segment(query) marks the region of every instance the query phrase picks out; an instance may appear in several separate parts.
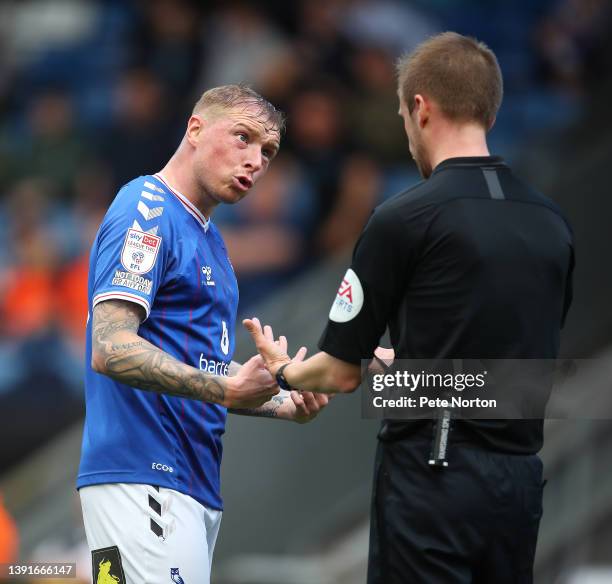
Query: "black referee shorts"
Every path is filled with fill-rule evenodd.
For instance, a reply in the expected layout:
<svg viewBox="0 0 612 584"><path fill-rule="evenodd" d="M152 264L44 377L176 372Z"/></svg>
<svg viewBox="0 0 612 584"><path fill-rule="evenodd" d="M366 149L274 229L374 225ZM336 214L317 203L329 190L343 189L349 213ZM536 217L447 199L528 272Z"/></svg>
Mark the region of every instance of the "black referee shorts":
<svg viewBox="0 0 612 584"><path fill-rule="evenodd" d="M368 584L531 584L533 580L533 565L539 524L542 513L542 463L538 455L513 455L494 452L463 444L451 444L448 451L449 467L442 470L428 466L431 442L420 437L416 439L407 438L393 442L379 442L376 459L372 505Z"/></svg>

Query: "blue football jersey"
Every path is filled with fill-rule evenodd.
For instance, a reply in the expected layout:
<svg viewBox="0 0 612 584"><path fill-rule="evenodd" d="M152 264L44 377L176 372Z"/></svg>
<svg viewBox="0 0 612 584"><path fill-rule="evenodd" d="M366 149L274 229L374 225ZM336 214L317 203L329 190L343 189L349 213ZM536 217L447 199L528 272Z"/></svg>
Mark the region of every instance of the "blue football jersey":
<svg viewBox="0 0 612 584"><path fill-rule="evenodd" d="M120 190L102 222L91 251L88 287L89 316L96 303L111 299L127 300L144 307L147 317L140 325L138 334L159 348L185 363L212 374L227 375L234 349L234 331L238 298L236 278L220 233L187 198L171 188L160 175L138 177ZM91 318L88 318L86 353L86 415L77 488L103 483L141 483L167 487L191 496L207 507L221 510L220 482L221 442L227 411L219 405L142 390L118 382L93 370L91 366Z"/></svg>

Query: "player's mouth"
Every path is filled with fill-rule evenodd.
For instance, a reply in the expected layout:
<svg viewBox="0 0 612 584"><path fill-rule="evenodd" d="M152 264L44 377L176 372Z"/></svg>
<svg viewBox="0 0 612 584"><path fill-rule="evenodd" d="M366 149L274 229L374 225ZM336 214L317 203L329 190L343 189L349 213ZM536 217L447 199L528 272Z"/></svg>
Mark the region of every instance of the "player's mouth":
<svg viewBox="0 0 612 584"><path fill-rule="evenodd" d="M253 180L246 176L242 175L240 176L234 176L233 179L234 185L238 187L241 190L245 192L249 190L253 185Z"/></svg>

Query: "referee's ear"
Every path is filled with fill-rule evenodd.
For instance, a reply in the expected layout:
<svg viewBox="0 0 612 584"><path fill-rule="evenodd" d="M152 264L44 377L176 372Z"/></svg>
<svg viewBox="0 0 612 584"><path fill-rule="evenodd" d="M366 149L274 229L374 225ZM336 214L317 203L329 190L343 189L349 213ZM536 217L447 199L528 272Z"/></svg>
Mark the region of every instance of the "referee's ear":
<svg viewBox="0 0 612 584"><path fill-rule="evenodd" d="M429 120L430 115L431 111L431 106L430 101L420 94L415 94L414 98L414 102L413 113L415 112L416 122L420 130L426 125Z"/></svg>

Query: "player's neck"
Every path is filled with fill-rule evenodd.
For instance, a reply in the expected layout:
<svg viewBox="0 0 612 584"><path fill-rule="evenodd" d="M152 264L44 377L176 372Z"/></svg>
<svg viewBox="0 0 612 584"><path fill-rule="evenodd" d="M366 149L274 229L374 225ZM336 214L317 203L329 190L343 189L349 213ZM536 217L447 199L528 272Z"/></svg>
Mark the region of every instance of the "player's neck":
<svg viewBox="0 0 612 584"><path fill-rule="evenodd" d="M486 135L482 127L475 125L463 125L461 126L453 126L444 128L432 141L432 146L429 150L431 163L433 169L442 162L450 158L463 157L476 157L491 156L486 141Z"/></svg>
<svg viewBox="0 0 612 584"><path fill-rule="evenodd" d="M159 173L169 185L173 189L185 197L208 219L217 203L209 198L206 193L202 193L197 184L189 172L181 172L182 165L176 153Z"/></svg>

